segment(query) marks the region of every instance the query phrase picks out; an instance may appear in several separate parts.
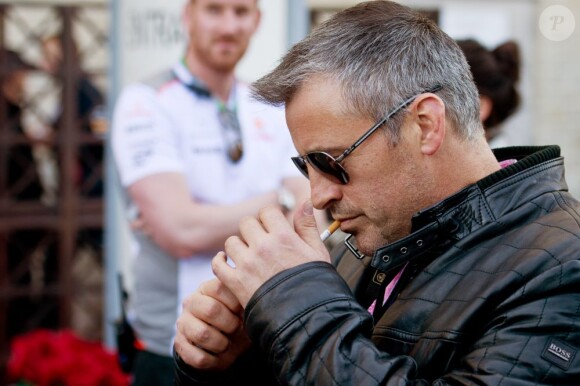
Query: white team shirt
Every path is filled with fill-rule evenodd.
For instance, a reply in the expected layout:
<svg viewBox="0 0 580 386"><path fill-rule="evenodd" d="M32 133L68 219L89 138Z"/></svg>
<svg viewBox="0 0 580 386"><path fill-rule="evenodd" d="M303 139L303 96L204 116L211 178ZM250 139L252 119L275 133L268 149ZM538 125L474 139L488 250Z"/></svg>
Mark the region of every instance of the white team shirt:
<svg viewBox="0 0 580 386"><path fill-rule="evenodd" d="M240 82L235 84L235 102L242 132L243 156L238 163L231 162L226 155L226 145L218 117L218 105L213 99L197 95L185 86L191 79L191 74L181 63L173 68L175 77L165 75L165 80L154 85L142 83L130 86L124 90L116 106L112 136L113 151L122 185L126 187L145 177L158 173L169 172L182 173L186 178L192 199L200 203L217 204L232 204L281 187L283 179L300 175L290 159L296 152L285 124L283 109L266 105L251 98L249 88ZM213 256L197 256L179 260L178 267L176 308L180 311L182 299L198 288L200 283L213 277L210 260ZM147 272L150 277L163 275L152 263L150 267L139 267L140 272ZM138 253L145 254L153 248L142 242ZM154 310L149 303L147 312L153 314ZM147 280L136 276L133 281ZM172 341L168 347L170 353Z"/></svg>

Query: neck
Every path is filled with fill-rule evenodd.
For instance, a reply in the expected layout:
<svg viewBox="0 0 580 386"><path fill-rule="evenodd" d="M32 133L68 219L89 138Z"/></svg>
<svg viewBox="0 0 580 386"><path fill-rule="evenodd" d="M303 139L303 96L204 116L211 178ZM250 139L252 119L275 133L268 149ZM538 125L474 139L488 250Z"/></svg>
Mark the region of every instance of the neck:
<svg viewBox="0 0 580 386"><path fill-rule="evenodd" d="M436 169L439 173L439 181L446 181L441 188L441 197L446 197L452 194L470 184L474 183L499 170L500 168L499 164L490 148L482 135L482 138L469 142L462 142L465 140L455 139L456 143L449 147L447 154L442 164Z"/></svg>
<svg viewBox="0 0 580 386"><path fill-rule="evenodd" d="M233 87L235 80L235 75L233 69L230 71L224 71L213 68L204 63L197 58L194 53L188 51L185 61L189 71L206 85L211 93L223 102L227 102Z"/></svg>

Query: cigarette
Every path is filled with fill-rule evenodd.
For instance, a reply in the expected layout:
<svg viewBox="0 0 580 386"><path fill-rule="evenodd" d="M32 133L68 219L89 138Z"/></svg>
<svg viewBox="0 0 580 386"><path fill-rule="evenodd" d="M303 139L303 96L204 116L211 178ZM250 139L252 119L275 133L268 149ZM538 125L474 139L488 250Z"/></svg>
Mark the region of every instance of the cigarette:
<svg viewBox="0 0 580 386"><path fill-rule="evenodd" d="M328 239L339 227L340 226L340 222L339 220L335 220L320 236L321 240L324 241Z"/></svg>

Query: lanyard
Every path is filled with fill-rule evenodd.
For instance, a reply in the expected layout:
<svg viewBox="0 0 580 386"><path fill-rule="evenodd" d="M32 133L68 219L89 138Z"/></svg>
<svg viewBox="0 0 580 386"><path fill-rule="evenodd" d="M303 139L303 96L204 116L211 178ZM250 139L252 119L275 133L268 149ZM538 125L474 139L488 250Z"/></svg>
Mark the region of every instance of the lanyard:
<svg viewBox="0 0 580 386"><path fill-rule="evenodd" d="M181 63L184 70L187 70L190 76L189 82L187 82L174 71L174 76L187 88L196 95L203 98L212 98L216 104L218 112L218 118L227 148L227 154L230 161L236 163L243 157L243 146L241 128L237 113L236 85L234 85L227 104L212 96L211 92L203 82L191 74L188 69L184 58L183 57Z"/></svg>

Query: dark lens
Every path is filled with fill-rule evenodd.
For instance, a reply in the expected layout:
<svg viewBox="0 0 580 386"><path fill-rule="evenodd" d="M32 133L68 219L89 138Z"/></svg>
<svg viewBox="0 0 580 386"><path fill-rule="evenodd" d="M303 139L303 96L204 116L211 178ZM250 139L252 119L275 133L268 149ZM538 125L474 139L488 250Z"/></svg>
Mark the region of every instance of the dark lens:
<svg viewBox="0 0 580 386"><path fill-rule="evenodd" d="M299 157L291 157L292 160L296 166L300 171L306 178L309 178L308 174L308 170L305 159L303 157L297 156Z"/></svg>
<svg viewBox="0 0 580 386"><path fill-rule="evenodd" d="M317 169L321 172L328 175L333 177L342 184L346 184L349 179L347 174L340 164L335 161L331 156L325 153L321 152L315 152L307 154L309 162Z"/></svg>

